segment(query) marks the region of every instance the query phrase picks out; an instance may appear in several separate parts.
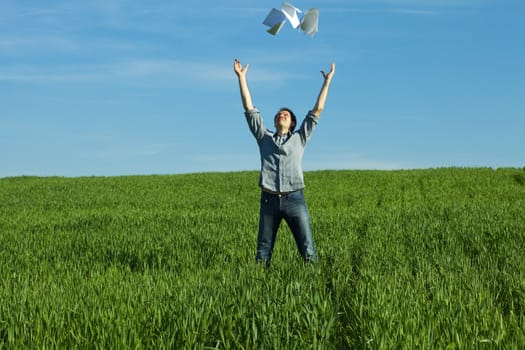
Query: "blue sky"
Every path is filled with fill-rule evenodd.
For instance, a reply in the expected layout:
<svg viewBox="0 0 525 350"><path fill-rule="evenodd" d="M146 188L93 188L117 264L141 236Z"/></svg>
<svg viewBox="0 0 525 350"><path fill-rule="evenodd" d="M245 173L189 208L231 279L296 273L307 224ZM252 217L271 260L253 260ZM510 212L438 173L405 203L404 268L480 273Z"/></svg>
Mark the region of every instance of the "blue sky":
<svg viewBox="0 0 525 350"><path fill-rule="evenodd" d="M292 29L288 23L276 37L266 34L262 21L271 8L280 6L281 1L257 0L127 1L123 0L57 1L0 0L0 177L25 175L52 176L101 176L255 170L259 165L257 146L245 123L236 77L232 67L234 57L250 65L248 79L254 101L271 127L271 118L280 106L289 106L301 117L313 106L322 82L321 69L327 70L333 61L337 67L324 113L306 151L303 163L305 170L330 169L405 169L452 166L525 167L525 3L521 0L383 0L359 1L345 0L289 1L300 9L320 8L319 32L312 38Z"/></svg>

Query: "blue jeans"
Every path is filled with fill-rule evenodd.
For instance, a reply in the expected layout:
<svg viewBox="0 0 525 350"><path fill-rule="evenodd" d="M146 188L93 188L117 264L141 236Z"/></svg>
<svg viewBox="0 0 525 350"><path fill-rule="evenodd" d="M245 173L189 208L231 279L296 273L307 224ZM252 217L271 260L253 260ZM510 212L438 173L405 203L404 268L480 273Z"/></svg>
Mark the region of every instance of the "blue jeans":
<svg viewBox="0 0 525 350"><path fill-rule="evenodd" d="M310 224L310 219L304 196L303 191L299 190L282 195L271 194L263 191L261 196L259 226L256 258L257 262L264 262L269 266L275 242L278 229L283 218L288 225L293 235L300 254L305 261L317 261L317 255L313 240Z"/></svg>

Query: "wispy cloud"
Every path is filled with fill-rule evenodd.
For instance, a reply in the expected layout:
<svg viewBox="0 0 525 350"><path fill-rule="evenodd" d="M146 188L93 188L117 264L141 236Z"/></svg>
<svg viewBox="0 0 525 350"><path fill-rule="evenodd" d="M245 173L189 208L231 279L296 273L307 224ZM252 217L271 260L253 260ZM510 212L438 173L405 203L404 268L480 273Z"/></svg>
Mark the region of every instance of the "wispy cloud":
<svg viewBox="0 0 525 350"><path fill-rule="evenodd" d="M496 0L371 0L353 1L349 6L349 2L345 0L333 0L323 6L323 12L332 13L386 13L412 15L434 15L442 13L445 9L455 7L476 7L490 3Z"/></svg>
<svg viewBox="0 0 525 350"><path fill-rule="evenodd" d="M70 82L75 81L79 82L84 81L103 79L104 76L108 77L108 66L102 65L72 65L54 66L24 65L18 64L0 68L0 81L12 81L34 83Z"/></svg>
<svg viewBox="0 0 525 350"><path fill-rule="evenodd" d="M176 79L188 83L195 82L199 83L206 82L221 82L230 81L234 78L232 64L223 62L214 63L208 62L200 62L181 60L155 59L129 59L107 63L90 63L42 65L36 64L13 64L0 67L0 81L15 81L33 83L104 81L106 82L127 80L158 79L163 81ZM299 78L296 74L285 71L259 68L251 70L250 82L261 82L280 81Z"/></svg>
<svg viewBox="0 0 525 350"><path fill-rule="evenodd" d="M347 153L332 153L326 157L326 155L321 158L316 157L306 158L304 162L304 169L307 171L312 170L335 169L363 169L386 170L390 170L411 168L413 166L392 160L382 160L374 159L364 154L351 154Z"/></svg>
<svg viewBox="0 0 525 350"><path fill-rule="evenodd" d="M394 161L385 161L375 160L369 159L371 160L340 160L328 161L306 162L304 169L306 171L322 170L341 169L349 169L372 170L391 170L408 169L414 167L409 165L399 163Z"/></svg>
<svg viewBox="0 0 525 350"><path fill-rule="evenodd" d="M176 60L150 59L142 60L131 60L127 62L120 63L114 66L116 75L131 77L151 76L166 75L175 76L179 78L192 79L202 81L218 81L231 80L232 74L230 67L227 69L222 65L203 62L199 62Z"/></svg>
<svg viewBox="0 0 525 350"><path fill-rule="evenodd" d="M364 4L375 4L384 5L403 6L407 5L426 6L434 6L438 7L449 6L476 6L497 1L495 0L354 0L351 4L356 5L361 3ZM349 2L346 0L330 0L327 4L340 4L344 3L346 4Z"/></svg>
<svg viewBox="0 0 525 350"><path fill-rule="evenodd" d="M416 8L379 8L363 8L351 7L353 8L345 7L331 7L327 8L323 8L323 12L328 13L368 13L372 14L377 13L385 13L415 15L435 15L440 13L438 10L425 8L426 9Z"/></svg>
<svg viewBox="0 0 525 350"><path fill-rule="evenodd" d="M439 14L439 12L434 10L411 9L406 8L400 8L396 9L393 9L385 11L387 12L396 14L417 15L434 15Z"/></svg>
<svg viewBox="0 0 525 350"><path fill-rule="evenodd" d="M159 156L170 147L170 145L150 144L119 144L121 145L113 144L108 144L100 149L91 151L88 156L95 158L108 160L115 159L144 158L150 158Z"/></svg>
<svg viewBox="0 0 525 350"><path fill-rule="evenodd" d="M172 75L182 79L200 81L217 82L232 81L233 77L233 60L231 64L202 62L171 60L138 60L119 65L118 73L122 75L131 77L138 76ZM256 69L251 69L250 82L259 82L280 81L297 78L295 74L287 71L260 68Z"/></svg>

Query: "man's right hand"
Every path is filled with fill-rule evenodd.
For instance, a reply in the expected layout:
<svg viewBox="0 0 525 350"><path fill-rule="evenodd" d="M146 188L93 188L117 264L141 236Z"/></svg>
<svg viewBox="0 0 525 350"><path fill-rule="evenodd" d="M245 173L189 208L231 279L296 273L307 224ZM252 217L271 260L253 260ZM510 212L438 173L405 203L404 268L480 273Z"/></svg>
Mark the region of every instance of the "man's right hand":
<svg viewBox="0 0 525 350"><path fill-rule="evenodd" d="M234 63L234 70L237 75L239 78L244 77L246 77L246 74L249 67L249 64L247 64L243 67L239 60L235 58Z"/></svg>

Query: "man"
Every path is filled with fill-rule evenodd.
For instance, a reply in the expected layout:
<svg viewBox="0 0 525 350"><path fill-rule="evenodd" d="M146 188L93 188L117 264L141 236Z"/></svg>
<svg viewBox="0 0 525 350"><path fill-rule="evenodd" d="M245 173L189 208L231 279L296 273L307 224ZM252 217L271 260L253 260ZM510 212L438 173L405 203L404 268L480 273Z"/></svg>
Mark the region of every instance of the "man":
<svg viewBox="0 0 525 350"><path fill-rule="evenodd" d="M294 131L297 121L293 112L287 108L281 108L274 117L275 132L266 129L259 111L254 107L247 82L248 63L243 67L239 60L234 59L234 70L238 78L242 102L249 127L259 146L261 161L261 167L259 184L262 190L261 197L256 261L262 263L269 267L277 232L282 219L286 221L294 237L300 254L305 261L317 261L317 255L311 231L309 214L303 194L304 184L302 165L302 159L305 147L318 122L320 115L324 108L330 84L335 71L334 63L328 73L321 71L324 81L316 102L313 109L309 111L297 131Z"/></svg>

